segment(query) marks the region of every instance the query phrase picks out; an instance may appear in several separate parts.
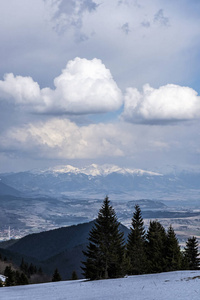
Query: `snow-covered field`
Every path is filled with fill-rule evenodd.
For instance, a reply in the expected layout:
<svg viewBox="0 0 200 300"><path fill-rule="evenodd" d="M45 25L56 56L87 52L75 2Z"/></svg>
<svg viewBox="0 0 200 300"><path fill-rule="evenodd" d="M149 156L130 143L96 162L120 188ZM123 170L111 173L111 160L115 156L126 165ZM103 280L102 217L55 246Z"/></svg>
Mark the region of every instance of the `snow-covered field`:
<svg viewBox="0 0 200 300"><path fill-rule="evenodd" d="M131 299L140 300L187 300L200 300L200 271L179 271L177 272L172 272L157 274L135 276L131 276L126 278L109 280L89 281L80 280L76 281L64 281L56 283L52 283L32 285L11 287L5 287L0 289L0 299L11 300L74 300L102 300L106 299L121 300Z"/></svg>

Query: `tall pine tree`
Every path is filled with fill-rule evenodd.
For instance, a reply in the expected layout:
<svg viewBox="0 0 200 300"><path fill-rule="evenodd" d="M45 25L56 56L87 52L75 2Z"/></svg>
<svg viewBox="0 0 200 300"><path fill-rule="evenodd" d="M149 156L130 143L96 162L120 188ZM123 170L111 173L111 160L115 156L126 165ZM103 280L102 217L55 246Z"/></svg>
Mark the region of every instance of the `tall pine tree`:
<svg viewBox="0 0 200 300"><path fill-rule="evenodd" d="M57 268L56 268L53 275L52 279L52 283L53 282L61 281L61 277Z"/></svg>
<svg viewBox="0 0 200 300"><path fill-rule="evenodd" d="M169 271L180 270L181 266L181 253L179 244L176 235L172 226L170 225L167 232L166 247L166 271Z"/></svg>
<svg viewBox="0 0 200 300"><path fill-rule="evenodd" d="M128 274L132 275L136 274L134 275L145 273L146 267L145 243L145 231L144 224L141 212L139 205L135 205L135 211L133 215L132 221L132 225L130 229L130 232L128 236L127 247L128 269Z"/></svg>
<svg viewBox="0 0 200 300"><path fill-rule="evenodd" d="M110 204L108 197L106 197L100 210L94 226L90 232L89 237L89 243L87 247L87 250L83 252L87 259L83 264L82 270L85 277L92 280L97 279L101 279L114 278L122 276L124 272L123 268L124 250L124 241L123 234L119 230L119 224L114 210Z"/></svg>
<svg viewBox="0 0 200 300"><path fill-rule="evenodd" d="M8 286L12 286L16 285L15 278L15 271L10 267L12 266L6 266L5 271L4 269L4 274L6 277L5 285Z"/></svg>
<svg viewBox="0 0 200 300"><path fill-rule="evenodd" d="M151 273L161 272L166 270L166 240L167 238L165 230L163 226L157 221L151 221L148 229L147 236L146 249L146 253L148 261L148 269L147 271Z"/></svg>
<svg viewBox="0 0 200 300"><path fill-rule="evenodd" d="M198 249L198 242L196 238L196 237L193 236L192 238L188 238L188 241L186 243L185 252L184 254L186 262L188 269L190 269L194 270L199 269L200 263L200 261Z"/></svg>

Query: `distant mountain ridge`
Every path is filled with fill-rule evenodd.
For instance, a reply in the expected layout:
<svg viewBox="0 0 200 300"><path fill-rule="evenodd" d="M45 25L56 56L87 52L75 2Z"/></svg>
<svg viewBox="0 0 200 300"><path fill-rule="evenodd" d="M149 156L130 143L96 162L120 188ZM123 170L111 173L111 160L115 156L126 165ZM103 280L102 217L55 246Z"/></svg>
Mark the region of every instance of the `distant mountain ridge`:
<svg viewBox="0 0 200 300"><path fill-rule="evenodd" d="M145 175L154 176L162 176L162 174L154 172L144 170L140 169L122 168L118 166L109 164L99 165L95 164L91 164L90 166L80 168L71 166L71 165L58 166L44 170L43 172L48 172L52 173L53 172L56 174L65 173L82 174L93 176L106 176L112 173L116 173L126 175L136 175L141 176L145 174Z"/></svg>
<svg viewBox="0 0 200 300"><path fill-rule="evenodd" d="M200 172L184 172L164 174L139 169L121 168L115 165L100 165L93 164L87 167L81 168L74 167L69 165L56 167L43 170L38 170L6 174L0 174L1 182L30 196L47 195L53 197L72 196L89 198L100 197L107 195L115 195L112 198L122 197L127 200L132 200L134 194L134 199L138 198L159 199L159 200L169 198L177 199L177 195L182 199L186 200L199 198L200 184Z"/></svg>

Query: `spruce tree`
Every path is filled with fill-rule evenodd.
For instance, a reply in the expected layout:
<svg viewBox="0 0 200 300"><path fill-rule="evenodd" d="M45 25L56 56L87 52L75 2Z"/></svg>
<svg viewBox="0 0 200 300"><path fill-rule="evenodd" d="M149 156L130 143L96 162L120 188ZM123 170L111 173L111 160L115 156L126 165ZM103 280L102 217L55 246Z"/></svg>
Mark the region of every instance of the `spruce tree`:
<svg viewBox="0 0 200 300"><path fill-rule="evenodd" d="M188 267L188 269L194 270L199 269L200 263L200 261L198 249L198 242L196 238L196 237L193 236L192 238L188 238L188 241L186 243L185 251L184 255L186 260L186 263Z"/></svg>
<svg viewBox="0 0 200 300"><path fill-rule="evenodd" d="M25 285L29 284L29 282L27 276L22 272L20 276L20 285Z"/></svg>
<svg viewBox="0 0 200 300"><path fill-rule="evenodd" d="M106 197L100 210L98 214L98 217L89 235L89 243L87 247L87 250L83 252L87 259L83 264L82 270L85 277L92 280L97 279L101 279L114 278L122 276L124 272L123 268L124 250L124 241L123 234L119 230L119 224L114 210L110 204L108 197Z"/></svg>
<svg viewBox="0 0 200 300"><path fill-rule="evenodd" d="M21 284L20 275L19 271L17 270L15 273L15 283L16 285L20 285Z"/></svg>
<svg viewBox="0 0 200 300"><path fill-rule="evenodd" d="M28 269L28 271L29 275L33 275L35 272L34 273L35 269L35 268L32 263L31 263Z"/></svg>
<svg viewBox="0 0 200 300"><path fill-rule="evenodd" d="M77 280L78 278L76 271L73 271L71 276L71 280Z"/></svg>
<svg viewBox="0 0 200 300"><path fill-rule="evenodd" d="M37 273L40 275L43 275L43 271L41 267L40 266Z"/></svg>
<svg viewBox="0 0 200 300"><path fill-rule="evenodd" d="M147 271L151 273L161 272L166 270L166 240L167 238L165 230L163 226L157 221L151 221L148 229L147 236L146 249L146 253L148 261L147 267Z"/></svg>
<svg viewBox="0 0 200 300"><path fill-rule="evenodd" d="M127 272L131 275L135 275L144 273L146 268L146 264L145 243L145 231L144 224L141 212L139 205L135 205L135 211L133 215L132 222L132 227L130 228L130 232L128 236L127 247L128 268Z"/></svg>
<svg viewBox="0 0 200 300"><path fill-rule="evenodd" d="M176 235L172 226L170 225L167 232L166 247L166 271L169 271L180 270L181 266L181 253L179 244Z"/></svg>
<svg viewBox="0 0 200 300"><path fill-rule="evenodd" d="M29 270L29 268L28 263L25 262L23 258L22 259L20 266L20 270L26 274L28 277L30 275Z"/></svg>
<svg viewBox="0 0 200 300"><path fill-rule="evenodd" d="M61 277L59 273L57 268L56 268L53 275L52 282L54 282L61 281Z"/></svg>
<svg viewBox="0 0 200 300"><path fill-rule="evenodd" d="M24 258L22 258L20 266L20 270L23 271L24 271L25 267L25 265Z"/></svg>
<svg viewBox="0 0 200 300"><path fill-rule="evenodd" d="M12 286L16 285L15 278L15 271L12 270L11 266L7 266L5 269L4 274L6 277L5 285L8 286Z"/></svg>

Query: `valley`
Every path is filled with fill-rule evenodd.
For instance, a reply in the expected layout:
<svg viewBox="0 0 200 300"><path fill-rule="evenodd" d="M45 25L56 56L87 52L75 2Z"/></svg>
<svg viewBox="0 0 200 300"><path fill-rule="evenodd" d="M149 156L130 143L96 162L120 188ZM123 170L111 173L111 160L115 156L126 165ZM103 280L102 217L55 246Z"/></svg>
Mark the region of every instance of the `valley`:
<svg viewBox="0 0 200 300"><path fill-rule="evenodd" d="M119 221L129 228L135 204L139 204L141 208L146 227L148 227L150 220L155 219L159 220L166 228L172 223L181 244L183 246L188 236L195 235L200 241L200 212L199 199L200 191L199 184L200 174L195 172L189 173L184 172L167 174L161 174L149 171L125 169L110 165L100 166L94 164L86 168L79 169L68 165L52 169L15 173L0 174L0 202L1 206L0 217L0 240L7 240L10 233L11 238L16 239L20 238L28 234L40 232L66 226L88 222L95 219L105 196L108 195L115 210Z"/></svg>

